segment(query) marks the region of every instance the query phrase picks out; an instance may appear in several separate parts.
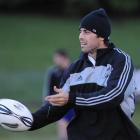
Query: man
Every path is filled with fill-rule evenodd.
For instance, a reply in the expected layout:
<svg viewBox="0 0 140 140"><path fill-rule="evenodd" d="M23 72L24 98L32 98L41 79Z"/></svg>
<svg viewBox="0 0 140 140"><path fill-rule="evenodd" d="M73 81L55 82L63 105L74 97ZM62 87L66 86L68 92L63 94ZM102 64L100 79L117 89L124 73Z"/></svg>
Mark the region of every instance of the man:
<svg viewBox="0 0 140 140"><path fill-rule="evenodd" d="M56 94L56 93L53 89L54 85L58 87L59 87L61 79L62 76L66 68L67 69L69 67L70 63L70 59L67 53L64 49L59 49L55 51L53 57L54 66L50 67L49 70L48 69L45 75L44 83L43 88L43 100L44 102L44 97L50 95Z"/></svg>
<svg viewBox="0 0 140 140"><path fill-rule="evenodd" d="M70 59L68 53L63 49L59 49L55 51L53 57L54 66L50 68L48 69L50 70L47 70L44 81L43 90L43 101L45 105L46 101L44 101L45 97L51 95L53 95L58 94L53 90L54 86L55 86L59 87L61 79L66 68L67 69L69 67L70 63ZM74 117L74 113L73 109L72 109L68 111L60 121L58 121L58 139L61 140L67 140L67 133L66 129L68 124L73 117Z"/></svg>
<svg viewBox="0 0 140 140"><path fill-rule="evenodd" d="M63 77L60 88L54 86L54 91L58 93L57 95L48 96L46 99L48 102L48 104L40 109L35 113L33 114L34 120L31 130L37 129L42 127L57 120L66 113L69 108L74 108L75 112L75 117L70 123L67 129L68 133L68 139L71 140L140 140L140 135L139 130L135 127L131 121L131 117L134 111L134 95L135 89L133 77L133 67L130 56L121 50L115 47L114 44L109 42L109 37L111 33L111 26L107 15L104 9L99 9L92 12L87 15L81 20L80 27L80 32L79 37L81 48L83 55L75 62L68 68Z"/></svg>

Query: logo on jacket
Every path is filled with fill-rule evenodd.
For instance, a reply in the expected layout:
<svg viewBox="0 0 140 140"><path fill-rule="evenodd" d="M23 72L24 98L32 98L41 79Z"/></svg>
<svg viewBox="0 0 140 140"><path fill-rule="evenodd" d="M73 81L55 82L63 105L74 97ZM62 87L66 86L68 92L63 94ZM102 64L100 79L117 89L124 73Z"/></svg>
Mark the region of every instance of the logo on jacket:
<svg viewBox="0 0 140 140"><path fill-rule="evenodd" d="M113 69L111 65L109 64L107 64L107 69L105 74L105 78L108 78L110 75Z"/></svg>
<svg viewBox="0 0 140 140"><path fill-rule="evenodd" d="M77 81L82 81L83 79L81 75L77 78Z"/></svg>

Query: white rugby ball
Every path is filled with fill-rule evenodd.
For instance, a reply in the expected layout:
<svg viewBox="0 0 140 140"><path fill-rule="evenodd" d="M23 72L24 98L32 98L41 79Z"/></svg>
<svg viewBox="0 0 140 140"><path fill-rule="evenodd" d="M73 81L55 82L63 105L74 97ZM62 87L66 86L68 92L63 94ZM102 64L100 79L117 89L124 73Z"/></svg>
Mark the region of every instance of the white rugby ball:
<svg viewBox="0 0 140 140"><path fill-rule="evenodd" d="M3 128L13 131L24 131L30 129L33 122L33 118L31 113L26 106L21 103L18 101L10 99L0 99L0 124Z"/></svg>

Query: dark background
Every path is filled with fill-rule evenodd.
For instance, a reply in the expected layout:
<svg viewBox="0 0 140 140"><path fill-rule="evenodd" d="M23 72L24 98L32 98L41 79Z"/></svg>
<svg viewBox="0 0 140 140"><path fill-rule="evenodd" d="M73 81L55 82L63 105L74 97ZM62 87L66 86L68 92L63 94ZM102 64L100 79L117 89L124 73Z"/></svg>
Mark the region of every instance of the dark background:
<svg viewBox="0 0 140 140"><path fill-rule="evenodd" d="M60 16L73 16L71 17L77 16L81 16L88 12L89 11L93 10L93 9L101 7L106 9L108 13L112 16L121 18L122 17L139 17L140 15L140 1L138 0L114 0L58 0L60 1L56 0L0 0L0 13L10 13L8 14L15 13L23 13L42 14Z"/></svg>

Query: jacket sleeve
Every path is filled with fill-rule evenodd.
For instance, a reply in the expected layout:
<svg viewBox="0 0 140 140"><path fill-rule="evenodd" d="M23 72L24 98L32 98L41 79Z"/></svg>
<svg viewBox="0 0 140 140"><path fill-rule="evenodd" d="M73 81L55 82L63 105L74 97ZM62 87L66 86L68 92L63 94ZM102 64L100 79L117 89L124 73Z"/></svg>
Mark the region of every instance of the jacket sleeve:
<svg viewBox="0 0 140 140"><path fill-rule="evenodd" d="M61 107L53 106L48 103L47 103L38 110L34 113L32 113L33 117L33 122L32 126L29 131L35 130L43 127L60 119L64 116L71 107L68 105L63 106Z"/></svg>
<svg viewBox="0 0 140 140"><path fill-rule="evenodd" d="M107 82L107 87L105 87L99 91L95 92L87 93L79 93L77 92L76 94L71 92L70 91L69 102L76 105L77 106L84 108L86 107L91 108L97 109L108 108L120 105L120 104L124 98L124 93L127 87L131 80L133 73L133 66L129 55L123 55L123 57L117 59L115 63L113 65L113 69L109 78Z"/></svg>

